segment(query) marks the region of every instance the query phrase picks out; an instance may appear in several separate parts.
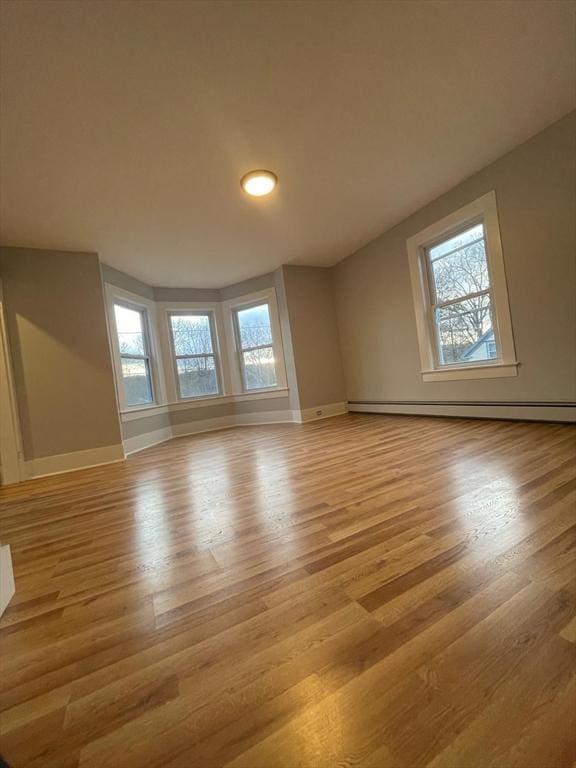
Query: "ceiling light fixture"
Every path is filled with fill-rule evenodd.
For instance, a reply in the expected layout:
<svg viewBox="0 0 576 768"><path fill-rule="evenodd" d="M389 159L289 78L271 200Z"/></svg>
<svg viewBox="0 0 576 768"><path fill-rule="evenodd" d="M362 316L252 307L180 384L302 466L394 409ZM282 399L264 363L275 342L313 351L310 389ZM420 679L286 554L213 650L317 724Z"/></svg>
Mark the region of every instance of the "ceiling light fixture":
<svg viewBox="0 0 576 768"><path fill-rule="evenodd" d="M241 186L246 193L252 196L261 197L270 194L275 188L278 182L277 176L273 172L266 170L254 170L244 175L241 180Z"/></svg>

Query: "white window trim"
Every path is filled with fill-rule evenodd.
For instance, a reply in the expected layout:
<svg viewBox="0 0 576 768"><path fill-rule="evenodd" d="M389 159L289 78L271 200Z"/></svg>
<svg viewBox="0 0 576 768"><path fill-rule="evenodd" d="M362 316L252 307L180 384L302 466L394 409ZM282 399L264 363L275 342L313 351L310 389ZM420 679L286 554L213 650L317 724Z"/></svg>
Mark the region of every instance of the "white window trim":
<svg viewBox="0 0 576 768"><path fill-rule="evenodd" d="M435 381L516 376L518 363L516 359L497 209L495 192L491 191L474 201L431 225L407 240L407 246L421 363L421 371L424 382ZM490 278L494 328L500 354L499 360L479 361L464 365L440 365L436 362L434 321L431 315L430 293L425 249L432 243L469 223L480 221L484 222L488 267Z"/></svg>
<svg viewBox="0 0 576 768"><path fill-rule="evenodd" d="M262 394L287 389L287 382L284 353L280 321L275 289L273 287L234 299L223 302L222 306L226 320L225 330L228 355L233 390L234 394ZM244 385L241 366L241 353L236 328L236 311L263 303L268 303L272 335L272 344L276 367L277 385L273 387L247 390Z"/></svg>
<svg viewBox="0 0 576 768"><path fill-rule="evenodd" d="M106 297L108 329L115 375L117 398L120 411L136 412L154 407L166 401L162 359L157 331L156 303L153 301L106 283L105 289ZM121 363L121 357L115 320L114 303L124 304L144 313L146 324L145 331L149 348L150 371L152 382L153 402L145 405L130 405L126 402Z"/></svg>

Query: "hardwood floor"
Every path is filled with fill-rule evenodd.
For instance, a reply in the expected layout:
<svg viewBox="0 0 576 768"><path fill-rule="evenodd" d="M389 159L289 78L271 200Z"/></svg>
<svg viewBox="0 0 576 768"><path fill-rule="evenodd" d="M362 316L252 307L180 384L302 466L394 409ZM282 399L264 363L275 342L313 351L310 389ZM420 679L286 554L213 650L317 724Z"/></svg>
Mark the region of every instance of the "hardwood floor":
<svg viewBox="0 0 576 768"><path fill-rule="evenodd" d="M40 480L2 490L1 539L12 546L18 594L1 621L2 706L0 751L13 768L216 768L327 768L361 766L368 768L571 768L575 761L576 708L575 429L566 425L363 415L359 413L301 426L253 427L174 440L113 465Z"/></svg>

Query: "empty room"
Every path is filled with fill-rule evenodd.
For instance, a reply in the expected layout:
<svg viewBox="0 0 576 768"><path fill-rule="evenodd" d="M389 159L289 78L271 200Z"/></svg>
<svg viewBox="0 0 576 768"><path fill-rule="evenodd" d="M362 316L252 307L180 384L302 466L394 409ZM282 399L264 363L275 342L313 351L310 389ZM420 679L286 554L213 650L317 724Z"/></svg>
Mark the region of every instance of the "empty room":
<svg viewBox="0 0 576 768"><path fill-rule="evenodd" d="M576 768L576 2L568 0L0 0L0 768Z"/></svg>

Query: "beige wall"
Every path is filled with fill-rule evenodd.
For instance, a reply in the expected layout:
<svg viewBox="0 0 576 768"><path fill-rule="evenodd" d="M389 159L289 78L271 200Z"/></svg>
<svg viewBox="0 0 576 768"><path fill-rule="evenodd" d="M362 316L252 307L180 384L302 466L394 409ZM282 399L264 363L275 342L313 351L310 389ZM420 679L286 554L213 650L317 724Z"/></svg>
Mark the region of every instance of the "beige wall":
<svg viewBox="0 0 576 768"><path fill-rule="evenodd" d="M120 444L120 431L107 333L99 263L96 254L10 248L1 248L0 253L0 273L2 278L6 317L23 440L24 458L28 460Z"/></svg>
<svg viewBox="0 0 576 768"><path fill-rule="evenodd" d="M346 396L336 320L331 271L321 267L282 266L287 308L300 408L304 409L345 401Z"/></svg>
<svg viewBox="0 0 576 768"><path fill-rule="evenodd" d="M431 203L336 266L334 270L337 313L348 396L349 400L438 401L555 401L576 399L576 294L575 290L576 246L576 113L571 114ZM520 364L518 377L510 378L423 383L420 373L420 364L405 239L492 189L496 192L515 343Z"/></svg>

